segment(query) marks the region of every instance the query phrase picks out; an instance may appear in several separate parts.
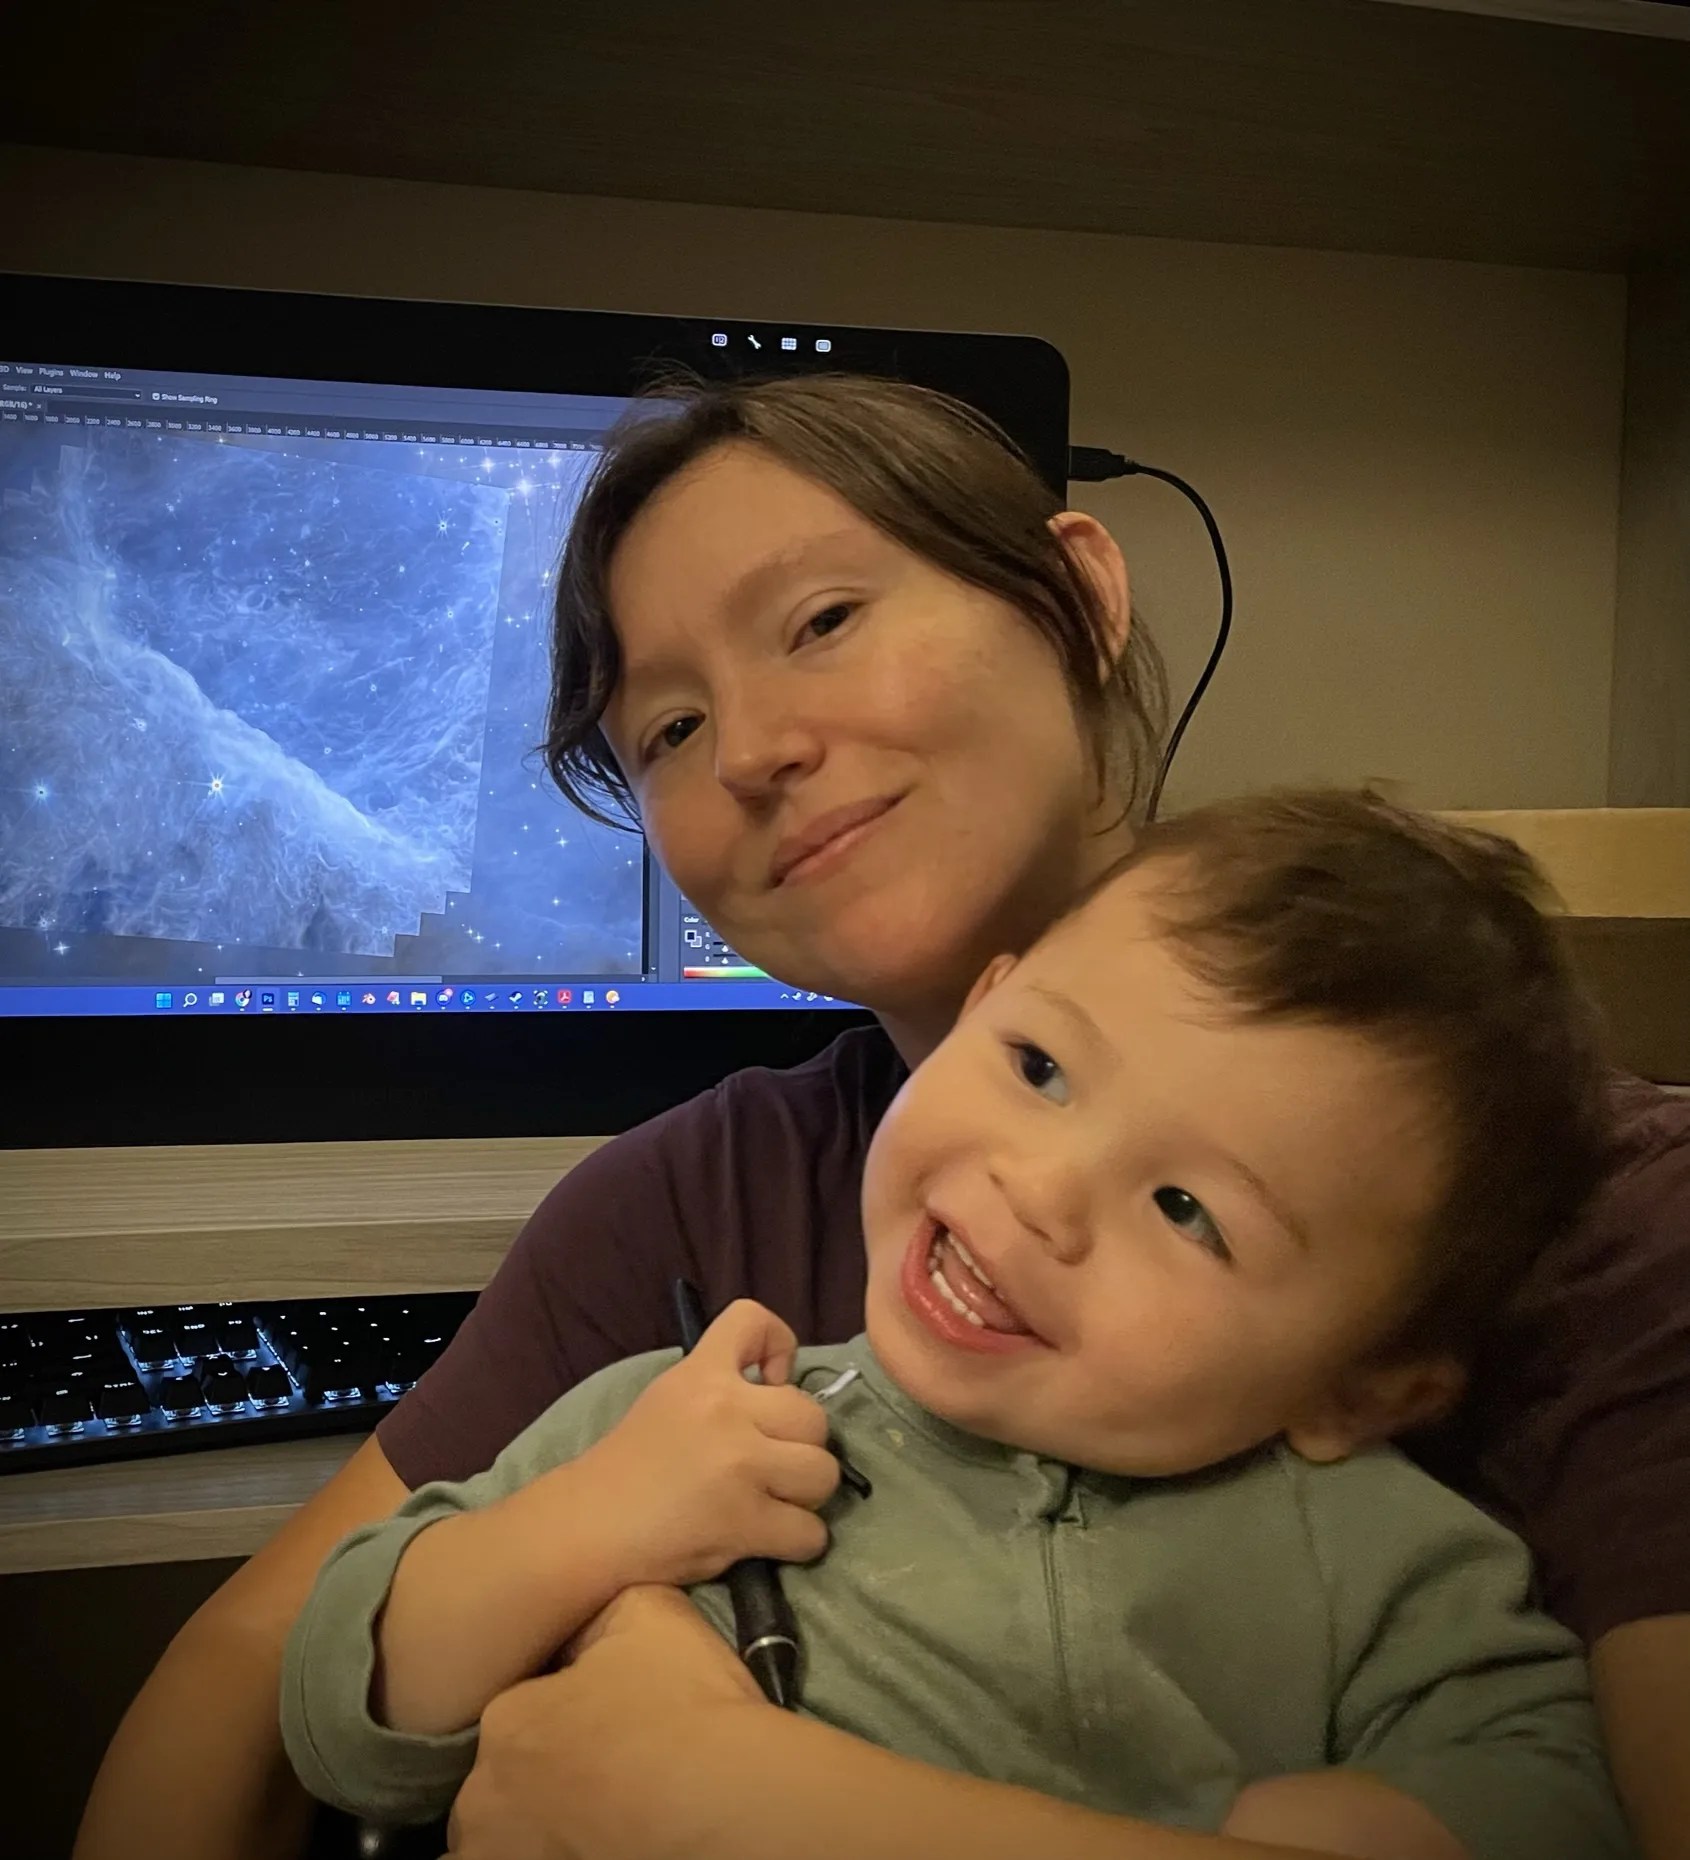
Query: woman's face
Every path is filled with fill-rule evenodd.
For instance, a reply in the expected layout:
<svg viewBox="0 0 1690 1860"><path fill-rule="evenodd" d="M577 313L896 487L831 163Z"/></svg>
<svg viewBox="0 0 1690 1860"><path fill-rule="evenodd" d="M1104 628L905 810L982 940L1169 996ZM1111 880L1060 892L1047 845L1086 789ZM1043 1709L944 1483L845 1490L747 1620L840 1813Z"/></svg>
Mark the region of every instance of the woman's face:
<svg viewBox="0 0 1690 1860"><path fill-rule="evenodd" d="M1024 947L1123 843L1095 829L1108 818L1054 653L1011 605L948 575L887 537L841 498L746 442L728 442L666 484L630 526L613 559L609 589L624 671L603 723L663 867L724 938L749 959L792 985L860 1002L936 1038L991 955ZM1128 611L1118 553L1098 526L1070 516L1099 576L1115 571L1114 598Z"/></svg>

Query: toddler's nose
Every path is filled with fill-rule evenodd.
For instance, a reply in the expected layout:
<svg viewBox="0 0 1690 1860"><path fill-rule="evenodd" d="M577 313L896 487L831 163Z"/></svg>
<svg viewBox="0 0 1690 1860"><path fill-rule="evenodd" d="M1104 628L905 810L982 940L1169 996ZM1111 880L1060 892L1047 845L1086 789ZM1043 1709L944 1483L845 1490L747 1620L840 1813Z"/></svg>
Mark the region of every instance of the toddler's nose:
<svg viewBox="0 0 1690 1860"><path fill-rule="evenodd" d="M1013 1171L1005 1169L997 1181L1018 1226L1045 1252L1060 1263L1073 1264L1083 1259L1090 1245L1073 1179L1073 1172L1044 1161L1025 1163Z"/></svg>

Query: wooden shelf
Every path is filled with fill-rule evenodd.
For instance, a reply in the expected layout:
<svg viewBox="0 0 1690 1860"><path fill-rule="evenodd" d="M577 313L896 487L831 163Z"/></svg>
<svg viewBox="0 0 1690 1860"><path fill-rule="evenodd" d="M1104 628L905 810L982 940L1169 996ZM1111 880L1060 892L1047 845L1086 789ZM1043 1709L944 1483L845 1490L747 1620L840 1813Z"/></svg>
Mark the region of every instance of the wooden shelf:
<svg viewBox="0 0 1690 1860"><path fill-rule="evenodd" d="M222 1300L478 1289L489 1278L522 1224L555 1182L604 1139L566 1138L0 1151L0 1310L65 1309Z"/></svg>
<svg viewBox="0 0 1690 1860"><path fill-rule="evenodd" d="M8 138L19 143L568 194L1617 270L1690 243L1690 19L1656 0L1468 4L1431 0L1066 0L1058 10L1034 0L868 0L846 7L771 7L758 0L626 0L612 8L512 0L497 32L451 33L427 7L410 30L392 35L334 0L302 0L286 9L161 0L145 8L82 0L75 84L26 84L8 99ZM63 12L36 8L9 27L7 48L19 70L54 69L65 30Z"/></svg>
<svg viewBox="0 0 1690 1860"><path fill-rule="evenodd" d="M244 1556L252 1553L351 1456L366 1435L345 1435L214 1449L90 1466L61 1468L0 1477L0 1574Z"/></svg>

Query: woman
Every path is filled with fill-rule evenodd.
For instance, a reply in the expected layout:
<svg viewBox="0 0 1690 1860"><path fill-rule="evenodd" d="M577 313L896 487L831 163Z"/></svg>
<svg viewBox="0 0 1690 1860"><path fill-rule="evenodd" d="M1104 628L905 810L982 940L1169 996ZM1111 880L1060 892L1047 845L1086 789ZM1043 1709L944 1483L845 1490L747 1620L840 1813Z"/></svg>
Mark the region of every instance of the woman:
<svg viewBox="0 0 1690 1860"><path fill-rule="evenodd" d="M352 1526L388 1511L418 1482L474 1472L565 1387L612 1359L670 1342L669 1282L684 1270L715 1304L748 1293L816 1341L849 1333L862 1297L856 1182L868 1135L909 1063L935 1044L989 957L1021 946L1125 845L1161 716L1155 660L1131 616L1125 568L1106 530L1058 502L980 420L932 394L871 382L815 381L698 390L672 419L633 422L608 452L578 515L560 584L548 761L565 792L593 809L631 802L667 871L730 943L786 981L872 1006L886 1033L856 1031L792 1074L747 1073L596 1153L542 1203L447 1355L340 1473L184 1627L121 1727L90 1799L78 1860L168 1850L177 1858L296 1853L308 1813L280 1752L275 1695L282 1643L323 1555ZM1549 1604L1589 1638L1618 1777L1652 1860L1665 1860L1690 1818L1690 1106L1627 1081L1614 1092L1622 1132L1613 1183L1586 1229L1543 1261L1458 1428L1423 1449L1434 1471L1504 1512L1540 1554ZM482 1853L568 1852L569 1792L521 1766L536 1724L588 1697L607 1728L602 1751L652 1752L640 1724L685 1728L631 1703L669 1660L693 1676L701 1715L735 1705L734 1676L675 1619L634 1602L577 1673L517 1690L508 1713L489 1714L472 1801ZM891 1785L873 1763L897 1761L848 1741L786 1771L863 1808L884 1789L958 1840L1007 1828L1069 1842L1076 1811L1018 1797L1014 1822L995 1789L904 1764ZM769 1714L712 1747L722 1776L820 1728ZM1120 1852L1151 1860L1169 1848L1123 1823ZM840 1832L859 1853L900 1851L867 1824Z"/></svg>

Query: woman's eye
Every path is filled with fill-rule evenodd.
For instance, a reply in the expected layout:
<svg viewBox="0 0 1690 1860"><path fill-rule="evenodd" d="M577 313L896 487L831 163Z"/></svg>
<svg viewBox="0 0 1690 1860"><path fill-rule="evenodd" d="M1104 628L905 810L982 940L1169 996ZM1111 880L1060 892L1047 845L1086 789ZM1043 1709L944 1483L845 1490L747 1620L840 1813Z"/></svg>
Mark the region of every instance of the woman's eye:
<svg viewBox="0 0 1690 1860"><path fill-rule="evenodd" d="M1011 1048L1014 1064L1023 1081L1036 1091L1057 1103L1066 1103L1068 1099L1068 1084L1062 1068L1042 1049L1028 1042L1014 1042Z"/></svg>
<svg viewBox="0 0 1690 1860"><path fill-rule="evenodd" d="M1220 1258L1231 1261L1231 1251L1218 1226L1201 1203L1186 1191L1176 1186L1169 1185L1155 1189L1153 1198L1159 1210L1172 1226L1196 1240Z"/></svg>
<svg viewBox="0 0 1690 1860"><path fill-rule="evenodd" d="M673 719L666 723L648 743L646 757L648 761L660 755L679 748L698 728L701 720L696 715L688 714Z"/></svg>
<svg viewBox="0 0 1690 1860"><path fill-rule="evenodd" d="M850 602L836 602L813 615L804 623L801 633L810 637L826 637L844 624L854 610Z"/></svg>

